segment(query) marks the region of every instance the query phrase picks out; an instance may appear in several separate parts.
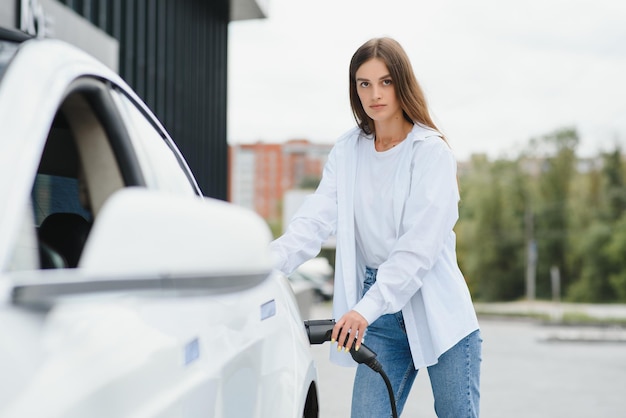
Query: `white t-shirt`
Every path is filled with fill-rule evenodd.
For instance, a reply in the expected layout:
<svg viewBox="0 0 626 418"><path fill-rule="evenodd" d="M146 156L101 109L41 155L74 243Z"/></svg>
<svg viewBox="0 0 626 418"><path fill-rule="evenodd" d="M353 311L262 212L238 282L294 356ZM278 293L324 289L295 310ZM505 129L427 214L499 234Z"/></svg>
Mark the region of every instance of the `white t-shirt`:
<svg viewBox="0 0 626 418"><path fill-rule="evenodd" d="M355 190L354 197L355 227L357 249L368 267L376 268L387 259L397 239L396 224L394 220L392 203L396 171L400 164L403 154L410 151L410 141L405 140L389 150L380 152L376 151L374 141L366 138L359 138Z"/></svg>

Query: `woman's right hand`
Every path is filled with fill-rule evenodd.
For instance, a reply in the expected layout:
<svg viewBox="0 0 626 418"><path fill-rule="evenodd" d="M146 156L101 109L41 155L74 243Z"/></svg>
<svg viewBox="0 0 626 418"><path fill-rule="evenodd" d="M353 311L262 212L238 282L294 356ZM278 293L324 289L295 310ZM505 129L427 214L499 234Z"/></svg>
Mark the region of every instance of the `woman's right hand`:
<svg viewBox="0 0 626 418"><path fill-rule="evenodd" d="M338 347L337 346L338 351L350 351L354 343L355 346L355 350L358 351L362 343L363 337L368 324L367 320L360 314L356 311L352 310L343 315L336 323L331 334L331 342L337 341Z"/></svg>

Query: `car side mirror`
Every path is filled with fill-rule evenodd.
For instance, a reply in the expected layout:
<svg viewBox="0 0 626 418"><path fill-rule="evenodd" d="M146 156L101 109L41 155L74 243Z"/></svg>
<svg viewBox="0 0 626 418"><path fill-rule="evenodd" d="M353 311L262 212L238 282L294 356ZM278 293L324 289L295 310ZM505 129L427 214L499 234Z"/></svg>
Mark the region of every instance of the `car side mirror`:
<svg viewBox="0 0 626 418"><path fill-rule="evenodd" d="M268 245L271 239L271 232L263 219L252 211L215 199L172 195L141 188L125 188L113 194L105 204L96 218L79 263L79 268L101 274L131 274L169 276L218 274L268 274L273 265Z"/></svg>

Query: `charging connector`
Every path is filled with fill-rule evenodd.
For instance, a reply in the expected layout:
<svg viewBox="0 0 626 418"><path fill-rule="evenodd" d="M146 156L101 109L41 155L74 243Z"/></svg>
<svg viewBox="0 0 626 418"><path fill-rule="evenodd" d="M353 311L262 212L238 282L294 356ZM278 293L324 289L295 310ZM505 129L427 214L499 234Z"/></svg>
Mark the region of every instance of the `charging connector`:
<svg viewBox="0 0 626 418"><path fill-rule="evenodd" d="M335 325L335 319L326 319L324 320L305 320L304 323L310 343L311 344L322 344L327 341L331 340L332 331Z"/></svg>
<svg viewBox="0 0 626 418"><path fill-rule="evenodd" d="M376 354L363 343L357 352L353 343L350 351L353 360L359 364L364 364L374 371L381 375L387 388L390 400L391 408L393 417L397 418L397 412L395 398L390 380L384 371L382 366L376 358ZM305 320L304 323L310 343L311 344L322 344L327 341L331 340L332 331L335 325L335 319L325 319L323 320Z"/></svg>

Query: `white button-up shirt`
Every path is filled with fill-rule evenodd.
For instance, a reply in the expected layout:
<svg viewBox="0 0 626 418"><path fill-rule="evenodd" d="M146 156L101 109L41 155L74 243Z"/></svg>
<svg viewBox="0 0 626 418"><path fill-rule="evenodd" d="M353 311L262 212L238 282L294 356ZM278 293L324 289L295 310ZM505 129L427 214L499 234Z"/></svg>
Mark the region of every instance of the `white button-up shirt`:
<svg viewBox="0 0 626 418"><path fill-rule="evenodd" d="M319 186L314 194L308 197L294 216L285 233L271 244L277 268L288 275L302 263L318 254L322 244L330 235L336 234L337 246L333 308L334 318L338 319L351 309L360 313L370 324L382 315L402 311L415 369L435 364L439 356L479 327L467 285L457 263L453 228L458 218L458 204L459 198L455 159L450 149L437 132L415 124L406 140L411 142L411 152L407 152L396 167L391 216L396 227L398 239L386 261L379 265L376 282L363 298L359 277L365 269L365 262L357 255L354 222L354 199L358 140L368 140L359 128L354 128L339 139L330 154ZM348 353L331 350L331 360L343 365L354 365L353 361Z"/></svg>

